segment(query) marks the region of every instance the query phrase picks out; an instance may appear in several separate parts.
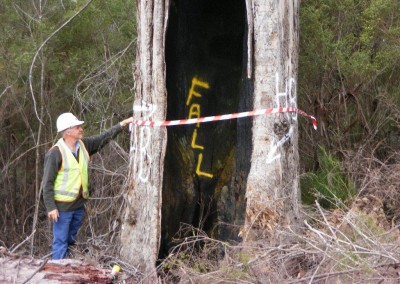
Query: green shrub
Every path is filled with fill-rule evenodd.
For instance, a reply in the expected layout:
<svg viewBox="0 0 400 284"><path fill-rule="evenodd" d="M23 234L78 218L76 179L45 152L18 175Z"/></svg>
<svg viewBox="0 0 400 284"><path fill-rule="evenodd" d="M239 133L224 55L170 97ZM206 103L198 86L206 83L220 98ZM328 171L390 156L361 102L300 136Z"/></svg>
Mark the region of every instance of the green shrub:
<svg viewBox="0 0 400 284"><path fill-rule="evenodd" d="M347 178L342 169L339 159L334 156L321 147L319 150L318 158L319 168L316 172L311 172L303 175L300 180L301 194L303 203L308 204L314 204L316 199L324 208L330 208L341 207L346 204L349 199L356 193L355 187L352 181Z"/></svg>

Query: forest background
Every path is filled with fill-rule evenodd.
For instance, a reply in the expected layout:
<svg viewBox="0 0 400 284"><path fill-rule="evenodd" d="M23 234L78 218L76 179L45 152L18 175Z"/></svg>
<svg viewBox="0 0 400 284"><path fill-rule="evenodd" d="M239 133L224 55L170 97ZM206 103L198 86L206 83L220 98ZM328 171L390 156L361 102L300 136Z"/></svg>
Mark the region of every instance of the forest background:
<svg viewBox="0 0 400 284"><path fill-rule="evenodd" d="M400 216L400 127L400 3L395 0L341 0L309 1L301 1L300 20L300 45L298 91L298 108L318 117L319 131L313 132L305 120L299 120L299 144L302 199L305 214L323 233L330 232L336 221L341 224L346 218L345 239L351 248L361 237L363 245L367 241L370 254L400 263L397 237L396 249L386 247L387 235L396 232ZM97 134L128 115L134 99L132 68L135 56L136 26L135 4L133 0L113 1L108 0L90 1L46 1L4 0L0 3L0 199L0 245L19 253L42 257L50 253L51 229L40 194L40 184L44 155L57 138L55 119L61 112L72 111L85 121L85 135ZM129 156L129 135L122 135L94 157L91 166L91 186L94 191L80 235L79 252L104 262L118 257L119 230L124 206L123 190L127 177L127 167ZM328 267L324 254L313 251L305 257L304 265L309 267ZM368 211L363 213L367 224L367 232L349 217L349 212L361 211L368 207ZM360 266L360 258L347 255L348 248L339 247L346 251L346 268ZM178 263L182 266L195 262L191 255ZM362 259L371 267L376 259L366 257ZM211 268L196 268L200 272ZM242 254L236 258L250 258ZM337 258L329 254L328 259Z"/></svg>

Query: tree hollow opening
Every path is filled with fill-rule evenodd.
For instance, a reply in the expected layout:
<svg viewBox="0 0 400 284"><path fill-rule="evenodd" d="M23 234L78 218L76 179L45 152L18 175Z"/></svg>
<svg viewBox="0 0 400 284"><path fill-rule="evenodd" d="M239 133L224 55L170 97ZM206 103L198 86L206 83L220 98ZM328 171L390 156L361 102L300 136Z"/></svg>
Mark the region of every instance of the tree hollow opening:
<svg viewBox="0 0 400 284"><path fill-rule="evenodd" d="M164 165L162 207L162 224L160 258L166 256L170 247L172 238L177 234L182 223L190 224L207 232L211 237L224 240L236 240L240 225L244 224L245 202L244 195L247 176L250 167L251 141L251 119L239 119L169 127L167 148ZM233 113L251 109L251 85L244 74L247 53L246 46L247 36L246 9L245 0L171 0L166 42L167 110L167 120L194 118Z"/></svg>

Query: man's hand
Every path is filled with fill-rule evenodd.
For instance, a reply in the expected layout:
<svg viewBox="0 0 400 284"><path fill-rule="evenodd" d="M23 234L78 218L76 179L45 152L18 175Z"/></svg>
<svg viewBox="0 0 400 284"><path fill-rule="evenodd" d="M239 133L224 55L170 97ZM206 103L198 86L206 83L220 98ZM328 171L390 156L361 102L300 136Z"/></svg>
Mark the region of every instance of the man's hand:
<svg viewBox="0 0 400 284"><path fill-rule="evenodd" d="M53 210L49 212L48 211L48 216L50 219L51 220L55 222L57 222L59 217L59 213L57 209Z"/></svg>
<svg viewBox="0 0 400 284"><path fill-rule="evenodd" d="M133 117L130 117L126 119L121 121L120 123L121 127L124 127L128 125L133 122Z"/></svg>

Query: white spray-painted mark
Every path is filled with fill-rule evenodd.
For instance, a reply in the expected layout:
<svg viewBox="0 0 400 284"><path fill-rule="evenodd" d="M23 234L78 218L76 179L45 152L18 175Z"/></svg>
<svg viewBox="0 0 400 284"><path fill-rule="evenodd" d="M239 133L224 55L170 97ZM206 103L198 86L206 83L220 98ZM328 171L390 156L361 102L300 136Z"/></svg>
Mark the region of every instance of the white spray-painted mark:
<svg viewBox="0 0 400 284"><path fill-rule="evenodd" d="M152 157L149 155L148 148L150 144L151 138L151 132L149 127L140 127L139 132L135 124L133 144L132 143L130 152L134 152L134 166L138 163L139 171L138 175L141 182L146 183L148 180L150 174L150 170L152 161ZM156 109L155 105L142 101L141 105L137 105L133 106L133 112L144 112L144 119L149 119L154 113Z"/></svg>
<svg viewBox="0 0 400 284"><path fill-rule="evenodd" d="M280 74L276 73L275 78L275 106L279 108L280 107L286 108L287 107L292 107L297 108L297 86L296 81L294 78L290 78L287 83L286 81L285 84L285 91L281 93L279 85L280 81L279 75ZM297 112L292 112L290 113L285 113L286 118L288 119L292 119L297 120Z"/></svg>
<svg viewBox="0 0 400 284"><path fill-rule="evenodd" d="M281 92L280 87L280 78L278 72L275 75L275 107L280 108L293 107L297 109L297 88L296 79L292 78L285 82L284 92ZM269 164L282 156L279 152L280 148L288 141L289 141L293 134L293 125L291 125L288 132L278 141L276 141L276 137L272 139L272 145L269 151L266 159L266 163ZM284 114L291 124L292 120L297 120L297 112L293 112L289 113Z"/></svg>
<svg viewBox="0 0 400 284"><path fill-rule="evenodd" d="M148 127L144 127L140 128L140 141L139 154L140 158L139 169L139 178L142 182L147 183L150 172L150 166L152 162L152 159L147 150L148 147L151 139L150 140L151 136L150 128ZM147 168L145 171L144 169L147 164Z"/></svg>
<svg viewBox="0 0 400 284"><path fill-rule="evenodd" d="M273 139L272 146L269 152L268 153L266 160L267 164L269 164L273 162L275 160L280 158L281 156L281 154L275 154L278 152L279 148L283 146L287 141L289 141L293 134L293 127L291 126L288 132L277 142L276 142L275 138Z"/></svg>

